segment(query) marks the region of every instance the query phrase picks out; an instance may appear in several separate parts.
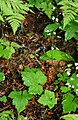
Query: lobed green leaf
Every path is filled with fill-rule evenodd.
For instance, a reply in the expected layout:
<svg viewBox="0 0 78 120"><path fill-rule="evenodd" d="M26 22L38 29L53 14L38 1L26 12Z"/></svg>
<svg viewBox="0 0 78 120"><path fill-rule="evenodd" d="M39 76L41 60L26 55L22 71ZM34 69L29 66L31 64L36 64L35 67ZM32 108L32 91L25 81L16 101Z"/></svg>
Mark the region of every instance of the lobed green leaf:
<svg viewBox="0 0 78 120"><path fill-rule="evenodd" d="M29 94L26 90L22 91L17 91L15 90L11 92L8 97L12 98L13 100L13 106L14 104L18 112L19 115L20 113L21 112L22 112L27 104L28 104L28 99L29 101L32 97L33 96ZM20 103L21 103L21 104L20 105Z"/></svg>
<svg viewBox="0 0 78 120"><path fill-rule="evenodd" d="M29 88L29 93L32 94L41 94L43 90L42 86L41 85L41 84L45 84L46 82L47 77L42 73L43 72L39 70L41 69L31 68L33 69L26 68L23 72L21 72L23 82L24 80L24 85L28 86Z"/></svg>
<svg viewBox="0 0 78 120"><path fill-rule="evenodd" d="M53 92L46 90L45 89L45 93L41 95L41 96L38 100L39 103L45 105L43 106L48 106L51 110L53 108L56 103L57 105L57 98L55 98L55 96L54 92Z"/></svg>
<svg viewBox="0 0 78 120"><path fill-rule="evenodd" d="M2 96L1 98L0 96L0 101L3 102L7 102L7 100L6 96Z"/></svg>

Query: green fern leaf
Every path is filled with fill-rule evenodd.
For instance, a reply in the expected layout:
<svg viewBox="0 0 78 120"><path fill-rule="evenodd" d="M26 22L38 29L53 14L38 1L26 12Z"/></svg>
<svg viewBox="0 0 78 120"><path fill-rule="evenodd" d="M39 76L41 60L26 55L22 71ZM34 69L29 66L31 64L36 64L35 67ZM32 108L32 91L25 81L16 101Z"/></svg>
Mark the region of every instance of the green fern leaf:
<svg viewBox="0 0 78 120"><path fill-rule="evenodd" d="M2 1L0 0L0 8L1 12L0 15L0 19L3 23L4 22L3 17L7 16L6 17L6 19L11 26L13 30L14 34L15 34L17 30L20 25L21 21L24 20L24 14L27 14L27 11L31 11L32 13L32 10L30 10L30 7L32 7L32 5L29 5L29 4L25 2L25 3L21 0L4 0Z"/></svg>
<svg viewBox="0 0 78 120"><path fill-rule="evenodd" d="M10 23L10 24L13 30L14 35L15 34L18 28L19 26L20 28L20 22L19 24L18 20L13 19L15 20Z"/></svg>
<svg viewBox="0 0 78 120"><path fill-rule="evenodd" d="M64 22L63 29L73 20L75 20L75 18L71 13L67 13L66 15L65 13ZM68 16L69 16L69 17L68 18Z"/></svg>
<svg viewBox="0 0 78 120"><path fill-rule="evenodd" d="M4 22L4 20L2 16L0 14L0 21Z"/></svg>
<svg viewBox="0 0 78 120"><path fill-rule="evenodd" d="M10 5L9 6L9 2L7 5L7 1L2 1L1 6L1 10L3 13L3 15L9 15L13 14L13 11Z"/></svg>
<svg viewBox="0 0 78 120"><path fill-rule="evenodd" d="M77 1L67 0L62 0L62 1L58 3L58 5L62 5L61 10L62 8L64 14L63 21L64 19L63 23L64 21L63 28L65 28L70 22L75 21L77 21L78 15L78 2Z"/></svg>
<svg viewBox="0 0 78 120"><path fill-rule="evenodd" d="M23 15L19 13L15 13L14 15L16 19L20 20L21 22L24 18L24 16Z"/></svg>

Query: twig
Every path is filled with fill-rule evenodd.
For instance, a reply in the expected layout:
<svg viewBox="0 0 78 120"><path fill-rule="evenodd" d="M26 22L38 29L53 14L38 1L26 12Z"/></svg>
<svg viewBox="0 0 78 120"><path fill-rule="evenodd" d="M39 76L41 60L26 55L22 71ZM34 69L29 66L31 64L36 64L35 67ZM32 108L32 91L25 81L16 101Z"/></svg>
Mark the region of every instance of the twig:
<svg viewBox="0 0 78 120"><path fill-rule="evenodd" d="M5 107L1 109L0 108L0 112L1 112L11 106L9 105Z"/></svg>
<svg viewBox="0 0 78 120"><path fill-rule="evenodd" d="M41 117L41 119L43 119L48 109L46 108L44 112Z"/></svg>

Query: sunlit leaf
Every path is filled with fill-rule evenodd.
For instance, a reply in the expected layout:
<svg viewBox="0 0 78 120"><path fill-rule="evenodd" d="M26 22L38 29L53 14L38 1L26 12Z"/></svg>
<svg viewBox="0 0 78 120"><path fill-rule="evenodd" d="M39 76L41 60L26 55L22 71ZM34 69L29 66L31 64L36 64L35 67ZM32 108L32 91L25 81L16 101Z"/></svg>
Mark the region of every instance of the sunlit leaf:
<svg viewBox="0 0 78 120"><path fill-rule="evenodd" d="M65 120L77 120L78 119L78 115L76 114L68 114L61 117L61 118Z"/></svg>
<svg viewBox="0 0 78 120"><path fill-rule="evenodd" d="M9 94L9 97L13 99L13 106L14 104L19 114L21 113L19 112L22 112L27 104L28 104L28 99L29 101L32 97L33 96L28 93L27 92L26 90L22 91L17 91L15 90Z"/></svg>
<svg viewBox="0 0 78 120"><path fill-rule="evenodd" d="M2 96L1 98L0 96L0 101L3 102L7 102L7 100L6 96Z"/></svg>
<svg viewBox="0 0 78 120"><path fill-rule="evenodd" d="M53 92L46 90L45 89L45 93L41 95L41 96L38 100L39 103L45 105L43 106L48 106L51 110L53 108L56 103L57 105L57 98L55 98L55 96L54 92Z"/></svg>
<svg viewBox="0 0 78 120"><path fill-rule="evenodd" d="M70 89L70 88L65 86L61 86L60 90L65 93L71 90Z"/></svg>
<svg viewBox="0 0 78 120"><path fill-rule="evenodd" d="M39 85L34 83L34 85L31 85L29 88L29 93L31 94L35 94L33 95L39 94L39 95L43 92L43 88Z"/></svg>
<svg viewBox="0 0 78 120"><path fill-rule="evenodd" d="M63 111L64 113L73 112L71 111L75 112L77 107L77 105L74 100L74 96L72 94L68 93L66 95L65 93L62 103L63 107Z"/></svg>
<svg viewBox="0 0 78 120"><path fill-rule="evenodd" d="M24 80L24 85L25 85L29 87L29 93L32 94L30 93L37 94L41 94L43 90L42 86L41 85L41 84L45 84L46 82L47 77L43 74L41 70L39 69L34 68L30 69L26 68L28 69L25 69L22 73L21 71L22 77L23 82Z"/></svg>
<svg viewBox="0 0 78 120"><path fill-rule="evenodd" d="M61 60L70 61L74 61L74 60L71 56L64 52L59 50L50 50L48 51L41 56L40 55L40 60Z"/></svg>

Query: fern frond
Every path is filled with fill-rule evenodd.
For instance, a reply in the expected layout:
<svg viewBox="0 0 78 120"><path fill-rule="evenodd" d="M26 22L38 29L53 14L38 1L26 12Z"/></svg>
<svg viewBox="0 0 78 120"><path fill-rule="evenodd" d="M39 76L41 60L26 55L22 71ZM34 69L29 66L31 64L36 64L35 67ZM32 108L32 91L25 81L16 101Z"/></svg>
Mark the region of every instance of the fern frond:
<svg viewBox="0 0 78 120"><path fill-rule="evenodd" d="M78 23L78 19L76 20L74 21Z"/></svg>
<svg viewBox="0 0 78 120"><path fill-rule="evenodd" d="M24 4L22 0L0 0L0 12L1 10L0 15L0 19L3 23L4 20L3 19L6 15L7 19L6 19L8 22L8 24L9 22L13 30L14 34L15 34L22 20L24 20L24 14L27 14L27 11L31 11L32 13L32 10L30 10L31 5L30 5L25 2Z"/></svg>
<svg viewBox="0 0 78 120"><path fill-rule="evenodd" d="M8 16L8 21L12 28L13 30L14 35L15 34L18 28L19 26L20 28L21 21L17 19L13 18L12 17L14 16L10 16L9 18Z"/></svg>
<svg viewBox="0 0 78 120"><path fill-rule="evenodd" d="M0 14L0 21L4 22L4 20L2 16Z"/></svg>
<svg viewBox="0 0 78 120"><path fill-rule="evenodd" d="M14 35L15 34L17 30L20 26L20 22L17 22L17 20L15 20L10 23L10 24L13 30Z"/></svg>
<svg viewBox="0 0 78 120"><path fill-rule="evenodd" d="M65 26L69 24L68 23L72 22L70 21L74 19L74 16L71 14L66 14L64 19L64 23L63 28L67 27ZM68 16L69 16L69 17L68 18Z"/></svg>
<svg viewBox="0 0 78 120"><path fill-rule="evenodd" d="M22 14L14 13L13 15L9 16L6 20L8 21L12 28L14 33L14 35L20 25L22 20L24 19L24 16Z"/></svg>
<svg viewBox="0 0 78 120"><path fill-rule="evenodd" d="M67 25L72 21L77 21L77 19L76 19L78 16L78 1L74 1L74 2L71 0L62 0L62 1L58 3L58 5L62 5L61 9L63 10L64 16L64 21L63 28L67 27L65 26Z"/></svg>
<svg viewBox="0 0 78 120"><path fill-rule="evenodd" d="M1 7L1 9L3 16L5 15L9 15L13 14L13 10L12 9L10 4L9 6L9 3L3 0L0 7Z"/></svg>

